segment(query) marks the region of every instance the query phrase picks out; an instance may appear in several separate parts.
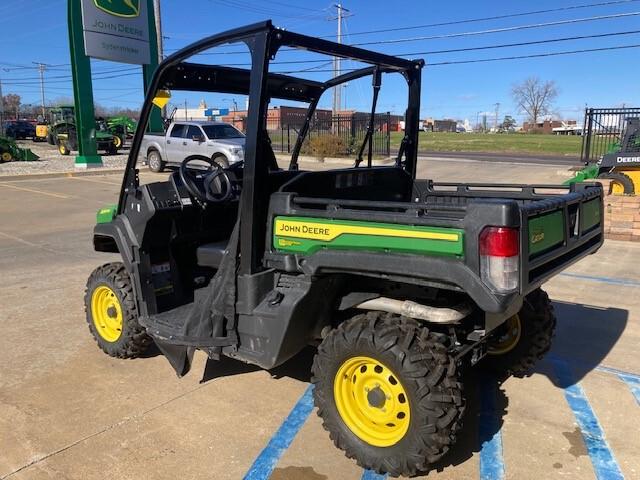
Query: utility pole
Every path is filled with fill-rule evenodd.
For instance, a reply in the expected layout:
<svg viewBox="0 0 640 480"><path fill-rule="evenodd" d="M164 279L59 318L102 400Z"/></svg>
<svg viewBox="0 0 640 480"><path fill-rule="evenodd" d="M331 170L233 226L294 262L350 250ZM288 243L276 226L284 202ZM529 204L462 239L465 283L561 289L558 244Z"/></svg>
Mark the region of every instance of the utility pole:
<svg viewBox="0 0 640 480"><path fill-rule="evenodd" d="M31 62L38 66L40 77L41 102L42 116L45 117L45 100L44 79L44 73L46 69L47 65L43 63L39 62Z"/></svg>
<svg viewBox="0 0 640 480"><path fill-rule="evenodd" d="M498 121L500 104L498 101L495 105L495 120L494 127L497 133L498 127Z"/></svg>
<svg viewBox="0 0 640 480"><path fill-rule="evenodd" d="M337 20L337 43L342 43L342 20L352 15L349 10L344 7L339 3L332 6L337 9L337 16L329 19L330 21ZM342 86L340 85L334 87L333 98L333 114L335 115L341 108L341 92ZM333 62L334 78L341 74L341 57L334 57ZM348 12L345 15L344 12Z"/></svg>

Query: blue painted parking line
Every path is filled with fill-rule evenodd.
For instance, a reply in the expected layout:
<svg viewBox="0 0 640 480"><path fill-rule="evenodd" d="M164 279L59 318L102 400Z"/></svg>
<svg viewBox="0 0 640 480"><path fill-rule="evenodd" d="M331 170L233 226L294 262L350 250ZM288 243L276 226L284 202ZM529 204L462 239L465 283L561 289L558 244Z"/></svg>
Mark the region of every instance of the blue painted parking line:
<svg viewBox="0 0 640 480"><path fill-rule="evenodd" d="M618 374L618 376L629 388L631 392L635 398L639 406L640 404L640 378L623 374Z"/></svg>
<svg viewBox="0 0 640 480"><path fill-rule="evenodd" d="M640 286L640 281L630 279L626 279L610 277L597 276L578 274L563 272L557 275L563 277L568 277L583 280L622 286L636 287Z"/></svg>
<svg viewBox="0 0 640 480"><path fill-rule="evenodd" d="M605 438L604 433L594 412L589 403L584 391L579 383L575 381L573 374L567 362L559 359L554 359L554 370L559 381L564 385L568 385L564 390L565 397L573 413L581 432L596 475L597 480L623 480L624 477Z"/></svg>
<svg viewBox="0 0 640 480"><path fill-rule="evenodd" d="M267 480L270 476L278 461L290 445L300 429L307 419L313 408L313 399L312 397L313 385L309 386L267 445L256 459L244 478L244 480Z"/></svg>
<svg viewBox="0 0 640 480"><path fill-rule="evenodd" d="M370 470L365 470L362 475L361 480L383 480L387 479L387 475L382 475L377 473Z"/></svg>
<svg viewBox="0 0 640 480"><path fill-rule="evenodd" d="M495 382L488 378L480 381L480 398L479 437L482 441L480 453L480 480L500 480L504 478L505 472L503 457L502 437L500 429L500 420L496 408L497 387Z"/></svg>
<svg viewBox="0 0 640 480"><path fill-rule="evenodd" d="M598 365L595 369L602 372L618 375L622 375L640 380L640 374L638 374L610 367L603 365Z"/></svg>

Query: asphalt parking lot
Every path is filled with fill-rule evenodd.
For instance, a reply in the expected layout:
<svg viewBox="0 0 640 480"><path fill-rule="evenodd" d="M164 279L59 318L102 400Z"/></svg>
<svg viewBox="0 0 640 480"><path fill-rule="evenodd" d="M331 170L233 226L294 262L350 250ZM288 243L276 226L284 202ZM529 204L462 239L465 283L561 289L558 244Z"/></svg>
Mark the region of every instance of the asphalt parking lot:
<svg viewBox="0 0 640 480"><path fill-rule="evenodd" d="M204 355L197 355L191 373L180 380L156 349L137 360L115 360L99 351L84 324L83 295L86 278L95 267L118 257L92 252L91 236L97 208L116 201L121 174L41 179L0 180L0 270L1 274L0 319L0 479L241 479L304 480L382 478L361 469L334 447L311 406L308 385L311 350L269 373L234 361L207 362ZM640 478L640 371L640 272L640 244L608 241L600 251L554 279L545 287L553 300L559 322L555 347L530 378L499 382L471 371L466 378L468 403L464 430L457 445L426 477L437 479L629 479ZM424 161L419 174L441 180L550 183L562 180L557 166L493 165L454 161ZM164 176L142 173L143 182Z"/></svg>

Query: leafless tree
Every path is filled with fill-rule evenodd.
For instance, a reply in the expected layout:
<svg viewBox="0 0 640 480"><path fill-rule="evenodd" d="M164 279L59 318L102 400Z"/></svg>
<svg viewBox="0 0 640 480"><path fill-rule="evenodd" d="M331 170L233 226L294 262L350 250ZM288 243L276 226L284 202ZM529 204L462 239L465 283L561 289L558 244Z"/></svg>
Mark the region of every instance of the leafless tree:
<svg viewBox="0 0 640 480"><path fill-rule="evenodd" d="M549 114L552 110L552 105L558 94L558 90L554 81L541 81L537 76L532 76L523 81L521 84L517 84L512 87L512 96L519 110L527 114L531 123L536 124L541 116Z"/></svg>
<svg viewBox="0 0 640 480"><path fill-rule="evenodd" d="M16 119L18 119L21 102L21 98L20 95L14 94L8 94L3 97L4 108L7 113L15 114Z"/></svg>

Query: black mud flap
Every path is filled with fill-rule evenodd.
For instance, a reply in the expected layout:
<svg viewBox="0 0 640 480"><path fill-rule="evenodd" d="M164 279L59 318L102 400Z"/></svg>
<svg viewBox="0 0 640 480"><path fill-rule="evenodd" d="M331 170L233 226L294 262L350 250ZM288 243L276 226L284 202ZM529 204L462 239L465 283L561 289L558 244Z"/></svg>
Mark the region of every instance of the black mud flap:
<svg viewBox="0 0 640 480"><path fill-rule="evenodd" d="M195 291L193 302L158 314L139 318L140 323L146 328L179 376L185 375L189 371L193 354L196 348L206 350L210 357L216 358L224 347L237 346L238 340L236 329L236 314L235 310L236 296L237 258L239 232L238 221L234 228L219 268L208 286Z"/></svg>

